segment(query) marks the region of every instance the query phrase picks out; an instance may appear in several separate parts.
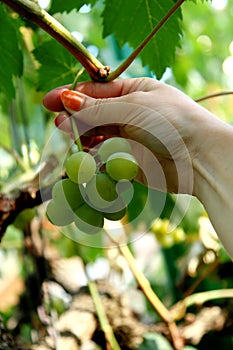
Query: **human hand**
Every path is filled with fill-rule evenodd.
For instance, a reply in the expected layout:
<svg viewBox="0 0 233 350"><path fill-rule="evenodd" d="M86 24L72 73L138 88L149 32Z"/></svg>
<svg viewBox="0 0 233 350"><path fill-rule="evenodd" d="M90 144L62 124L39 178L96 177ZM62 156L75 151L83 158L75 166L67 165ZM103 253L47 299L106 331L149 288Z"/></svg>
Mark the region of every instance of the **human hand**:
<svg viewBox="0 0 233 350"><path fill-rule="evenodd" d="M80 135L92 136L96 135L119 136L128 138L134 141L133 150L142 170L139 175L138 180L162 191L193 194L193 172L192 161L197 153L201 142L200 123L202 123L202 131L209 113L180 91L170 86L149 78L138 78L136 79L124 79L106 83L87 82L78 84L75 92L66 87L62 87L49 92L44 99L44 104L49 110L60 112L55 120L55 125L67 133L72 133L71 124L69 118L72 114L76 119Z"/></svg>

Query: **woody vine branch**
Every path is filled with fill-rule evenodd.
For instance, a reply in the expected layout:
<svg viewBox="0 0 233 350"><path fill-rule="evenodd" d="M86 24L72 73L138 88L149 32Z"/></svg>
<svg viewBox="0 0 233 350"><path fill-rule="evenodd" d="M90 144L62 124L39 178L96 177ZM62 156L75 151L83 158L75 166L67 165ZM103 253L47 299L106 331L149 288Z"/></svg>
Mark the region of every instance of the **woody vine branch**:
<svg viewBox="0 0 233 350"><path fill-rule="evenodd" d="M38 3L28 0L0 0L19 14L37 25L48 33L68 50L83 66L86 69L92 80L105 82L116 79L118 77L127 69L139 54L165 23L175 12L182 4L186 0L178 0L168 12L149 34L127 58L123 61L121 65L111 72L109 66L104 65L97 59L75 38L72 35L67 29L45 10L41 9Z"/></svg>

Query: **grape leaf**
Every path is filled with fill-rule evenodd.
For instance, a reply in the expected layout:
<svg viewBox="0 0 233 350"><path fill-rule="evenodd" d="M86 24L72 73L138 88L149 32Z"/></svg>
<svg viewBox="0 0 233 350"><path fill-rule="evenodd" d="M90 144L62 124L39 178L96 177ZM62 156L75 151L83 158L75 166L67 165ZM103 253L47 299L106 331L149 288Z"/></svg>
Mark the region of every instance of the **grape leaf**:
<svg viewBox="0 0 233 350"><path fill-rule="evenodd" d="M77 72L80 66L76 59L67 51L64 47L54 40L50 40L45 42L36 48L33 52L34 56L39 62L41 64L38 70L38 90L46 92L58 86L67 84L72 83Z"/></svg>
<svg viewBox="0 0 233 350"><path fill-rule="evenodd" d="M19 42L18 38L17 27L15 24L15 20L9 17L5 11L3 5L0 4L0 63L1 61L0 70L0 91L5 95L8 100L12 100L15 96L15 91L13 81L13 76L22 76L23 66L23 56L18 43Z"/></svg>
<svg viewBox="0 0 233 350"><path fill-rule="evenodd" d="M105 0L105 7L103 13L102 12L104 29L103 35L106 37L111 34L114 34L121 48L126 42L133 48L136 48L152 30L174 5L174 0L168 0L164 1L158 0L150 0L144 1L140 0L134 1L136 0ZM141 60L144 66L148 65L150 70L154 72L159 80L161 78L166 68L171 66L174 58L176 46L179 46L180 42L181 30L179 21L181 18L181 11L179 8L162 27L140 54Z"/></svg>
<svg viewBox="0 0 233 350"><path fill-rule="evenodd" d="M61 0L53 0L52 3L50 10L49 9L50 14L66 12L68 13L74 9L78 10L85 4L89 4L93 6L97 1L98 0L71 0L67 1Z"/></svg>

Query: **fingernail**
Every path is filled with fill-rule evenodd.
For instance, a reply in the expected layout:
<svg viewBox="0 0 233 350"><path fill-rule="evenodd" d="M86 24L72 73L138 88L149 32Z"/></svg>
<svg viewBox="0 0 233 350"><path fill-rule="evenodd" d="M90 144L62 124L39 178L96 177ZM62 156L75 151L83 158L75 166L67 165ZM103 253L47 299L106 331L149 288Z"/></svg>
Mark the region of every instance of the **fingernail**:
<svg viewBox="0 0 233 350"><path fill-rule="evenodd" d="M76 92L69 90L64 90L61 94L61 98L62 102L66 108L74 111L78 111L80 108L83 100L82 96L81 96Z"/></svg>

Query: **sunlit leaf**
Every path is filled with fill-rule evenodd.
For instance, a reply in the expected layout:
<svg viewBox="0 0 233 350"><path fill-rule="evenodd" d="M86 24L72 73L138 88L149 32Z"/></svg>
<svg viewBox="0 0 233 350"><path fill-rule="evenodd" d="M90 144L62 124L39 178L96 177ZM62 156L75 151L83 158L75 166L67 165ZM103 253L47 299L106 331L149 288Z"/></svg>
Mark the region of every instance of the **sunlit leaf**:
<svg viewBox="0 0 233 350"><path fill-rule="evenodd" d="M61 0L53 0L52 3L51 7L49 11L52 14L60 12L67 12L67 13L73 10L74 9L79 10L83 5L88 4L93 5L98 1L96 0L91 0L87 1L83 0L71 0L67 1Z"/></svg>
<svg viewBox="0 0 233 350"><path fill-rule="evenodd" d="M20 76L22 75L23 65L23 58L22 53L19 47L18 33L14 21L5 11L3 5L0 4L0 91L10 100L15 97L15 91L13 81L13 77Z"/></svg>
<svg viewBox="0 0 233 350"><path fill-rule="evenodd" d="M159 0L153 0L143 1L139 0L135 1L111 0L105 0L105 7L103 14L104 36L106 37L111 34L114 34L121 48L127 42L132 48L136 48L168 12L174 4L174 0L169 0L162 2ZM150 69L156 74L157 78L161 78L167 67L171 66L173 61L176 47L180 45L180 39L181 31L180 27L181 11L178 9L162 27L156 35L145 48L140 55L143 65L148 65Z"/></svg>
<svg viewBox="0 0 233 350"><path fill-rule="evenodd" d="M63 47L60 44L53 40L50 40L45 42L36 48L33 52L35 57L39 62L41 64L38 70L38 89L42 91L48 91L59 86L67 84L72 83L76 74L78 70L79 64L75 58Z"/></svg>

